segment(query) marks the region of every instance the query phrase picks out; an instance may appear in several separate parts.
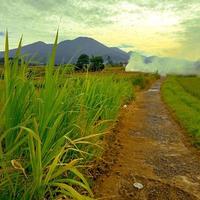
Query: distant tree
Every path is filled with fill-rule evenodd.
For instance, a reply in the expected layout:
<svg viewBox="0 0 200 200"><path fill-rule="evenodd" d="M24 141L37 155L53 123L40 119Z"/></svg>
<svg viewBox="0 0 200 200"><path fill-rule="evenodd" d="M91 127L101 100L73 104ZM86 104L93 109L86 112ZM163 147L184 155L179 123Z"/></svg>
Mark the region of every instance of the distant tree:
<svg viewBox="0 0 200 200"><path fill-rule="evenodd" d="M81 71L85 70L89 64L90 60L88 55L84 54L83 54L81 55L80 55L77 61L75 69L77 71L81 70L79 71Z"/></svg>
<svg viewBox="0 0 200 200"><path fill-rule="evenodd" d="M104 67L104 63L103 65L104 61L102 57L100 56L95 56L97 57L92 56L92 58L90 60L90 68L88 68L92 71L99 71L103 70L105 66Z"/></svg>
<svg viewBox="0 0 200 200"><path fill-rule="evenodd" d="M107 64L111 66L113 66L113 62L110 56L108 56L107 59Z"/></svg>
<svg viewBox="0 0 200 200"><path fill-rule="evenodd" d="M4 58L0 58L0 65L3 65L4 63Z"/></svg>
<svg viewBox="0 0 200 200"><path fill-rule="evenodd" d="M17 58L9 57L9 61L13 62L16 58L17 59L19 64L21 63L21 59L19 58ZM4 57L3 57L1 58L0 59L0 64L4 65Z"/></svg>

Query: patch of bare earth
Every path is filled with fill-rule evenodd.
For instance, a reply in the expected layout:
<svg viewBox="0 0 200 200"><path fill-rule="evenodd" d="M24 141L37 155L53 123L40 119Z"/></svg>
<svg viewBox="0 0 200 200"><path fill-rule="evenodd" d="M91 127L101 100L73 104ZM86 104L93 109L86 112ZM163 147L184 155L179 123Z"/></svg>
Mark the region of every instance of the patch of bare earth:
<svg viewBox="0 0 200 200"><path fill-rule="evenodd" d="M158 80L148 91L142 92L138 95L137 100L123 110L119 122L111 135L107 139L108 147L104 157L105 161L98 166L97 172L97 179L94 187L96 198L108 200L191 200L200 199L200 158L197 150L192 147L188 143L184 132L171 116L161 99L160 88L162 81ZM142 187L139 190L138 185Z"/></svg>

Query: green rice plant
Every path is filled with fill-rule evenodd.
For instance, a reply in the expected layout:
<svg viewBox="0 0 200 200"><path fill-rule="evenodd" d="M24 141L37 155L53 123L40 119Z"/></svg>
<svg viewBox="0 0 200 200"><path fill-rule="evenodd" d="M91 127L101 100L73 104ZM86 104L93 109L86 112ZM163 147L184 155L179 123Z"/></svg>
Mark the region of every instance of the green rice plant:
<svg viewBox="0 0 200 200"><path fill-rule="evenodd" d="M198 144L199 146L200 142L200 99L195 96L183 88L181 81L183 80L183 81L190 80L190 78L184 78L169 76L163 85L162 90L163 98L167 104L175 114L177 118L184 127L185 127L189 134L191 134L194 138L194 143ZM193 91L198 91L199 87L200 86L196 84L192 86L194 87ZM188 85L189 84L191 83L188 81ZM187 90L191 91L190 89Z"/></svg>
<svg viewBox="0 0 200 200"><path fill-rule="evenodd" d="M156 73L151 74L143 73L137 73L139 74L135 74L135 76L131 78L133 86L135 87L139 87L139 89L144 89L150 86L152 82L160 78L160 76Z"/></svg>
<svg viewBox="0 0 200 200"><path fill-rule="evenodd" d="M2 88L3 94L1 97L2 109L0 109L0 199L55 199L61 196L79 200L92 199L93 195L87 180L83 174L85 169L90 161L101 155L102 147L102 138L111 126L117 117L120 108L123 102L130 100L133 96L132 84L130 80L117 80L112 76L98 77L87 74L83 77L75 77L77 76L66 77L64 68L54 69L54 64L58 37L57 33L51 56L48 64L45 69L45 77L38 82L33 77L29 76L28 64L23 59L20 55L22 39L20 40L17 52L13 61L9 60L8 34L6 34L5 49L5 66L4 79ZM40 88L36 87L39 82Z"/></svg>
<svg viewBox="0 0 200 200"><path fill-rule="evenodd" d="M192 77L178 77L177 79L179 83L187 92L196 97L200 99L200 77L190 76Z"/></svg>
<svg viewBox="0 0 200 200"><path fill-rule="evenodd" d="M75 65L71 64L66 64L62 66L65 68L65 72L68 74L70 74L74 72L75 70Z"/></svg>
<svg viewBox="0 0 200 200"><path fill-rule="evenodd" d="M138 75L133 79L132 78L132 83L134 86L138 86L142 89L144 89L146 87L146 83L147 79L145 79L144 75L140 74Z"/></svg>

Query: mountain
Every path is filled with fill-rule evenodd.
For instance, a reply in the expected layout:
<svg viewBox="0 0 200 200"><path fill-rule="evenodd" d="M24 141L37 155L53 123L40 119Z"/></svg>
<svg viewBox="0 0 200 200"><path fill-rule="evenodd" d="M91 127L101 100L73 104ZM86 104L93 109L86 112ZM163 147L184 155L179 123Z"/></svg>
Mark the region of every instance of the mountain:
<svg viewBox="0 0 200 200"><path fill-rule="evenodd" d="M56 60L55 59L56 64L69 63L75 63L80 55L82 54L86 54L90 56L94 55L95 56L102 56L106 62L107 57L110 56L110 57L114 63L124 62L128 62L129 58L130 58L129 54L115 47L108 47L101 43L91 38L85 37L80 37L73 40L66 40L59 43L57 47ZM22 55L23 55L27 58L31 58L32 61L36 61L40 63L46 63L51 53L51 51L53 44L47 44L43 42L40 41L35 43L27 45L22 47ZM17 49L14 49L10 50L10 57L14 57L16 50ZM3 57L3 52L0 52L0 57Z"/></svg>

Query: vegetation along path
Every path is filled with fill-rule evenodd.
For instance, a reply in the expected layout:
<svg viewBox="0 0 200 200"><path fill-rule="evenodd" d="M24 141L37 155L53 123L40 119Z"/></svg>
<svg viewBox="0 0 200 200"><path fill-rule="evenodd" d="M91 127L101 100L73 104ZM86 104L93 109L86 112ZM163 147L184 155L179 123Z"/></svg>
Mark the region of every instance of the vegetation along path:
<svg viewBox="0 0 200 200"><path fill-rule="evenodd" d="M139 94L135 102L134 102L122 111L122 115L116 128L113 132L113 136L109 140L109 150L106 154L106 162L113 163L108 173L101 176L97 180L95 186L95 190L97 198L111 200L124 200L128 199L135 200L187 200L200 199L200 161L198 151L191 146L187 140L187 137L184 131L175 121L171 116L161 98L160 91L162 80L158 80L150 89Z"/></svg>

